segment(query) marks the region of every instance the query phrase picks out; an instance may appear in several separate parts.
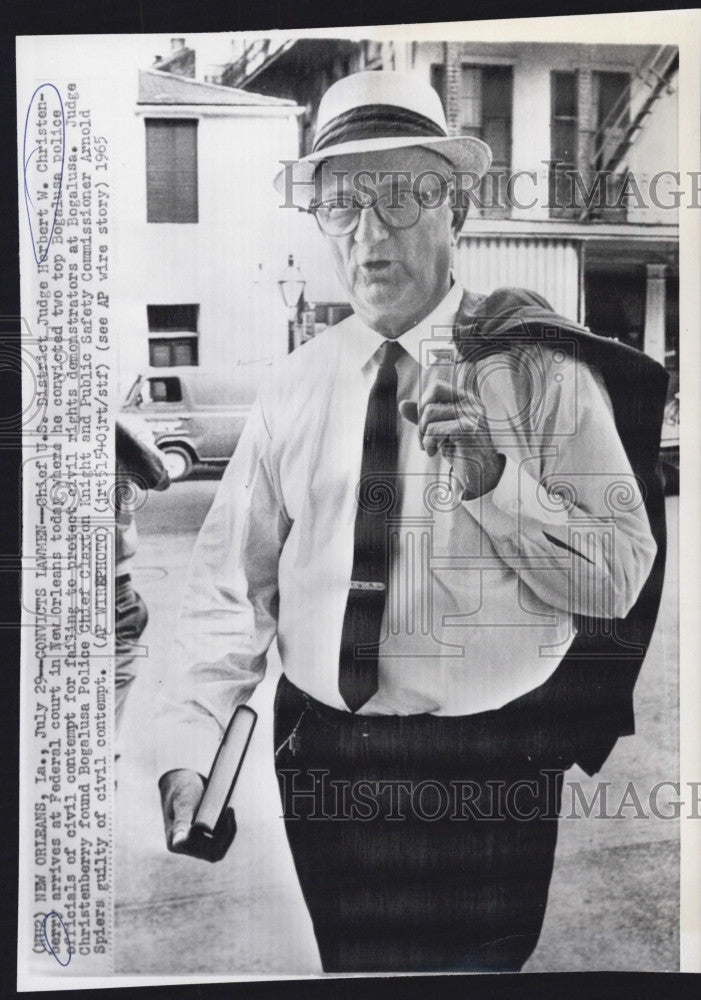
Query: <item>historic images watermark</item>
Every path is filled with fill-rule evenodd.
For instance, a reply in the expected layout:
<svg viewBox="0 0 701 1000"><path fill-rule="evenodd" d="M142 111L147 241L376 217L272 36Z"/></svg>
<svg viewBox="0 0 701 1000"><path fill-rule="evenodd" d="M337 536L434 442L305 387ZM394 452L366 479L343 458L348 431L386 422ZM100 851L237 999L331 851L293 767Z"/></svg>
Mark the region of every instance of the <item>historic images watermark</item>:
<svg viewBox="0 0 701 1000"><path fill-rule="evenodd" d="M701 819L701 781L682 783L665 779L643 789L630 780L622 788L607 780L586 785L577 780L561 782L562 769L541 768L532 779L479 781L458 777L445 780L361 780L353 782L330 778L330 770L285 768L279 771L282 785L283 816L286 820L303 818L321 821L404 821L408 819L430 822L447 819L457 822L506 820L527 821L538 815L544 819L656 820Z"/></svg>
<svg viewBox="0 0 701 1000"><path fill-rule="evenodd" d="M592 214L632 210L657 209L675 211L681 207L701 209L701 171L661 170L643 178L628 170L620 172L605 170L584 172L557 160L542 160L540 170L508 170L504 168L491 169L484 178L473 172L445 167L451 181L447 185L442 171L429 169L418 173L407 170L348 170L341 168L328 169L329 159L318 162L312 181L296 177L297 160L280 160L284 170L284 199L281 208L298 208L295 189L314 190L312 207L332 198L343 203L350 197L360 199L364 207L376 207L379 199L389 195L388 208L398 210L405 206L407 197L412 199L423 208L437 208L448 202L452 208L497 211L542 209L555 212ZM323 177L333 178L324 197L322 191Z"/></svg>

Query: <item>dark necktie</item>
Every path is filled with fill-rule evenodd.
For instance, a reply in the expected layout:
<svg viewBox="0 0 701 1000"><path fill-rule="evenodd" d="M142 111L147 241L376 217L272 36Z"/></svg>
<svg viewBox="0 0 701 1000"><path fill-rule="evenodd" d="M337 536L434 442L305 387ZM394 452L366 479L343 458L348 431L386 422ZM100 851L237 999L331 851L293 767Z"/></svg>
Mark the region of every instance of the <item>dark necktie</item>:
<svg viewBox="0 0 701 1000"><path fill-rule="evenodd" d="M361 476L357 493L358 505L355 524L353 567L342 632L339 671L339 690L350 711L355 712L378 691L378 663L379 641L389 579L389 563L387 517L396 500L397 432L397 374L395 364L405 350L394 341L385 341L377 353L379 369L369 398L364 431Z"/></svg>

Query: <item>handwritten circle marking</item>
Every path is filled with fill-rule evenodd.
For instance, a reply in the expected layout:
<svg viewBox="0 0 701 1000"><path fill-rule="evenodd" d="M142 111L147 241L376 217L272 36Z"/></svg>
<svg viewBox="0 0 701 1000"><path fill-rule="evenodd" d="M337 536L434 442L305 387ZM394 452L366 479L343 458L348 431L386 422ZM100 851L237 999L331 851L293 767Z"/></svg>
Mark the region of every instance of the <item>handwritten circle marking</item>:
<svg viewBox="0 0 701 1000"><path fill-rule="evenodd" d="M51 954L62 968L69 965L73 954L70 938L68 932L60 914L55 911L49 911L44 917L42 923L42 930L47 952ZM55 951L49 939L47 931L47 924L50 918L54 918L59 922L67 948L68 954L66 961L62 961Z"/></svg>

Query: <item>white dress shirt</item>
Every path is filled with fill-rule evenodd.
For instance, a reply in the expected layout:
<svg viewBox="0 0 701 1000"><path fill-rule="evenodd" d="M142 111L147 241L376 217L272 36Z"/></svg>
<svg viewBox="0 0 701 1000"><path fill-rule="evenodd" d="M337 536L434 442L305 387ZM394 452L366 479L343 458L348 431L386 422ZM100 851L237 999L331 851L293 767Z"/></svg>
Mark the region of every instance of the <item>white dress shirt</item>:
<svg viewBox="0 0 701 1000"><path fill-rule="evenodd" d="M417 427L399 416L399 507L388 515L392 560L379 661L379 688L360 713L464 715L498 708L543 683L556 668L573 640L573 614L623 618L633 605L649 573L656 548L634 476L614 424L610 402L599 374L555 348L534 343L518 351L520 363L504 353L480 361L477 381L495 446L507 459L501 478L494 490L472 501L461 501L447 461L420 449ZM354 530L366 408L383 337L352 315L276 364L260 393L197 541L179 619L175 655L161 712L159 772L186 766L207 774L222 730L237 705L247 699L264 674L268 648L276 635L283 668L292 682L318 700L339 709L347 708L338 690L339 648L353 560ZM435 311L398 339L407 352L398 362L398 399L416 399L435 346L446 349L463 291L456 283Z"/></svg>

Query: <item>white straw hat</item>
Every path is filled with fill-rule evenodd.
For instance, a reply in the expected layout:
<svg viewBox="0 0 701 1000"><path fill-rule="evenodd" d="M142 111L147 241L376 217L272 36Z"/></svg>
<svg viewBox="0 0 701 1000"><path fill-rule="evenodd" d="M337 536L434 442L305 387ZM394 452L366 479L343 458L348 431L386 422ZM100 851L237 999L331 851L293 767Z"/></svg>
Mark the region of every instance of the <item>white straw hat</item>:
<svg viewBox="0 0 701 1000"><path fill-rule="evenodd" d="M433 88L413 74L390 71L362 71L341 79L328 89L320 102L312 153L296 161L278 173L274 183L277 191L298 206L306 208L314 196L314 173L318 165L331 157L371 151L397 149L419 146L432 149L449 160L457 171L482 177L491 163L491 151L485 142L470 136L449 137L446 119L439 96Z"/></svg>

